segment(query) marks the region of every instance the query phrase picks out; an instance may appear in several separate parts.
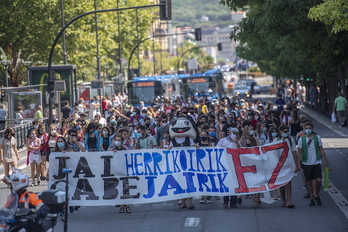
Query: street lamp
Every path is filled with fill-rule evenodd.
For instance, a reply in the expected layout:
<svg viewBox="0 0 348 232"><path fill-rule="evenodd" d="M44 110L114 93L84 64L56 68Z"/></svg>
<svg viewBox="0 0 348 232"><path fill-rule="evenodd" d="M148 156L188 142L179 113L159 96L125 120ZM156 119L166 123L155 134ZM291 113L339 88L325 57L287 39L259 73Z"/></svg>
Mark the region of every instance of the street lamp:
<svg viewBox="0 0 348 232"><path fill-rule="evenodd" d="M8 78L9 79L8 73L8 69L9 65L13 62L10 60L2 60L0 61L1 65L5 68L5 87L9 87L9 82Z"/></svg>

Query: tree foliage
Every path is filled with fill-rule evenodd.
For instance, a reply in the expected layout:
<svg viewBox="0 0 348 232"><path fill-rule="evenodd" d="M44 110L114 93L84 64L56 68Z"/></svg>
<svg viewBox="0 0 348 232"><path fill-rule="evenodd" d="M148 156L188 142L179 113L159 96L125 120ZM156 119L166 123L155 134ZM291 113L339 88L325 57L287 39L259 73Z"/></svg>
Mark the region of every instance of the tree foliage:
<svg viewBox="0 0 348 232"><path fill-rule="evenodd" d="M333 33L337 33L343 30L348 30L348 1L344 0L338 0L334 1L330 0L324 0L321 4L317 5L310 9L309 14L309 18L315 21L320 21L329 26L332 27L332 31Z"/></svg>
<svg viewBox="0 0 348 232"><path fill-rule="evenodd" d="M348 48L348 33L342 32L333 35L326 25L320 22L314 22L308 18L308 11L322 1L317 0L300 1L286 0L221 0L221 3L227 5L232 9L249 6L249 11L246 17L236 29L231 34L232 39L239 39L242 45L239 49L241 57L250 60L257 62L262 71L269 73L278 77L290 77L297 78L301 75L314 77L315 76L323 80L336 76L339 71L345 70L348 64L347 54Z"/></svg>
<svg viewBox="0 0 348 232"><path fill-rule="evenodd" d="M11 59L21 53L21 58L26 59L30 56L31 61L47 63L49 51L57 32L62 28L61 17L61 10L60 1L54 0L45 0L41 1L27 0L2 0L0 3L1 10L0 15L1 20L0 25L0 46L4 51L6 59ZM148 30L151 26L152 18L158 14L158 7L133 10L129 10L114 12L100 13L97 15L100 52L100 60L101 64L107 66L111 63L115 64L119 62L120 58L117 54L117 50L119 46L118 23L118 13L120 17L121 32L120 35L121 39L122 57L128 59L129 53L138 41L148 36ZM78 78L93 79L96 72L96 38L95 15L90 15L80 19L72 24L66 31L66 42L68 59L68 63L77 65L78 69ZM94 10L94 1L88 0L64 0L65 18L65 23L82 14ZM150 0L119 0L119 8L138 6L153 4ZM63 56L62 41L60 40L55 49L53 60L53 64L63 64ZM116 8L116 0L96 0L97 5L97 9L107 9Z"/></svg>

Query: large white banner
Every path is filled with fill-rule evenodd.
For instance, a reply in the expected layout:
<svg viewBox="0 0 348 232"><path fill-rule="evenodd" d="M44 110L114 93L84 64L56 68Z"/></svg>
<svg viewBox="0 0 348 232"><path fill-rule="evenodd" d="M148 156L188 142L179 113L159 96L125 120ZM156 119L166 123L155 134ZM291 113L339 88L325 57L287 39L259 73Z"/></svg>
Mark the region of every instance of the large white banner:
<svg viewBox="0 0 348 232"><path fill-rule="evenodd" d="M49 188L65 191L66 174L61 171L65 168L72 169L68 177L69 191L69 206L88 206L134 204L157 202L191 197L208 195L217 196L249 194L268 191L282 186L291 181L294 176L295 165L292 153L289 149L288 143L280 141L279 142L259 147L235 149L228 149L213 147L201 148L197 149L193 147L174 148L169 150L159 149L133 150L113 152L81 152L51 153L49 165Z"/></svg>

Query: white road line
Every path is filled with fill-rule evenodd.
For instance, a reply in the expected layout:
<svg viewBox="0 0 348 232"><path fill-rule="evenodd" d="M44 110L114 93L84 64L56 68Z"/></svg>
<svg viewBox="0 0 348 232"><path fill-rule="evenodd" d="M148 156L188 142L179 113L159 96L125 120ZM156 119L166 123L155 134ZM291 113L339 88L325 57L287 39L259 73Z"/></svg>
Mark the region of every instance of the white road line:
<svg viewBox="0 0 348 232"><path fill-rule="evenodd" d="M341 155L345 158L347 156L345 155ZM341 154L342 154L342 153L341 152Z"/></svg>
<svg viewBox="0 0 348 232"><path fill-rule="evenodd" d="M185 227L197 227L199 225L200 219L201 218L189 217L187 219L186 217L185 223Z"/></svg>
<svg viewBox="0 0 348 232"><path fill-rule="evenodd" d="M327 192L332 198L335 202L336 204L344 214L348 220L348 206L346 206L342 205L342 201L343 202L347 203L348 202L346 198L341 194L330 180L329 181L329 185L331 185L331 187Z"/></svg>

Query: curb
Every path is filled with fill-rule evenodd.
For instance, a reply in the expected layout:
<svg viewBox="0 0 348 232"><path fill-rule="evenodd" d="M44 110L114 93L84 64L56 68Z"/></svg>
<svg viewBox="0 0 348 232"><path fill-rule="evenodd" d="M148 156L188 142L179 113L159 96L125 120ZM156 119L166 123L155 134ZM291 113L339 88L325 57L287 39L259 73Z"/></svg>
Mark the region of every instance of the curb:
<svg viewBox="0 0 348 232"><path fill-rule="evenodd" d="M344 127L340 128L338 123L332 123L330 119L311 109L307 107L303 106L299 109L301 111L299 112L304 114L313 121L317 121L328 128L334 131L338 134L343 137L348 137L348 129Z"/></svg>

